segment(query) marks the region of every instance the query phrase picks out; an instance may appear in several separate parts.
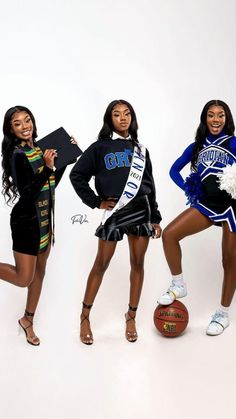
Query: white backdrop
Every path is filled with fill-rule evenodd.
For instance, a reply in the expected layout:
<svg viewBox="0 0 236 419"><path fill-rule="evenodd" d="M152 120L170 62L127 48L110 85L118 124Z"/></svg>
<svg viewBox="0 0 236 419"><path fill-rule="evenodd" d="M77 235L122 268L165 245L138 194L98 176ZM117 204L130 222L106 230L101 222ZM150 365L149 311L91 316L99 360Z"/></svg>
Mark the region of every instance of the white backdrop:
<svg viewBox="0 0 236 419"><path fill-rule="evenodd" d="M163 227L181 211L185 209L185 197L169 178L168 171L173 161L193 139L203 105L210 99L221 99L227 102L236 118L235 79L235 28L236 4L234 0L227 0L224 4L219 0L120 0L116 2L109 0L61 0L55 1L14 0L1 3L0 26L1 61L0 68L0 121L8 108L15 105L24 105L31 109L36 118L39 138L61 126L76 137L81 148L85 149L96 137L102 125L102 117L110 100L122 98L130 101L136 112L139 124L139 138L150 150L157 189L157 198L163 218ZM146 365L142 355L150 350L149 346L124 347L123 320L128 301L128 249L126 240L120 243L105 278L94 308L94 331L99 339L90 352L77 341L79 312L87 277L96 253L97 243L94 232L101 218L101 212L87 207L79 200L70 183L68 168L56 192L56 244L50 256L44 288L38 310L37 326L43 341L40 348L28 348L24 342L15 338L15 324L24 309L26 291L2 282L0 291L1 349L4 371L1 389L7 418L15 418L16 412L23 418L35 418L52 415L62 418L67 416L69 406L69 418L80 417L82 413L93 419L115 419L119 417L155 418L155 375L142 377L143 406L137 404L136 393L140 390L136 379L132 381L135 365L130 372L129 366L135 358L145 371L154 372L152 365ZM220 228L213 228L183 242L184 270L190 293L187 302L192 319L193 341L190 332L183 337L185 344L193 343L193 354L199 330L204 330L211 314L219 304L221 283ZM151 241L146 260L146 276L140 308L140 322L146 342L155 345L158 340L150 320L159 294L167 287L169 276L160 241ZM13 263L9 223L10 209L5 204L2 196L0 208L0 260ZM71 217L76 214L87 215L88 223L72 224ZM106 388L101 394L97 392L96 377L91 389L91 368L98 378L98 385ZM108 379L115 364L117 368L112 384L115 388L115 395L111 397L111 387ZM44 386L46 381L50 388L60 386L57 396ZM167 396L163 393L163 403L158 408L164 415ZM214 419L223 412L223 404L215 409ZM131 358L122 364L119 354L125 357L132 350ZM14 394L21 408L8 402ZM128 395L124 390L122 376L129 385ZM117 345L116 362L109 357ZM76 411L76 405L81 396L84 401ZM62 377L61 364L70 360L69 366L65 363ZM204 346L210 357L212 347ZM76 382L77 372L81 375L81 382ZM49 406L53 399L56 405L50 410ZM74 385L67 395L69 382ZM101 366L102 355L108 358ZM97 397L90 403L94 390ZM165 340L165 351L170 351ZM20 381L13 380L17 373ZM23 410L27 399L28 409ZM109 404L104 405L109 394ZM208 413L201 418L211 418ZM40 383L35 389L35 381ZM232 317L236 320L233 309Z"/></svg>

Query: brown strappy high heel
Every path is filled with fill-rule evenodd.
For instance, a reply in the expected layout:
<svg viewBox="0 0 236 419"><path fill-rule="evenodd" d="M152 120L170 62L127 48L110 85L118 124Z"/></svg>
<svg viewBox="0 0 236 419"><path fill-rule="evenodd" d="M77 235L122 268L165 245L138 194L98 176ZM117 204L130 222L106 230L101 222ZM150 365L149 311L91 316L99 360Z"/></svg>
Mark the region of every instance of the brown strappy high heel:
<svg viewBox="0 0 236 419"><path fill-rule="evenodd" d="M81 342L87 345L92 345L93 343L93 335L90 328L89 312L86 316L83 312L84 309L90 310L92 308L92 304L90 305L88 305L83 302L82 304L83 306L82 310L80 326L82 325L84 321L87 321L89 326L90 332L85 334L80 331L80 338Z"/></svg>
<svg viewBox="0 0 236 419"><path fill-rule="evenodd" d="M127 313L125 314L126 324L126 330L125 334L126 338L129 342L136 342L138 337L138 335L136 329L132 331L127 330L127 325L129 321L134 321L135 324L135 319L136 315L137 307L133 307L129 305L129 309ZM128 312L131 312L129 311L134 312L134 315L132 315Z"/></svg>
<svg viewBox="0 0 236 419"><path fill-rule="evenodd" d="M40 345L40 341L38 337L35 334L31 335L29 333L28 329L33 326L33 319L34 313L29 312L26 310L24 314L24 317L27 317L28 324L27 328L26 326L25 328L21 322L21 318L18 322L18 323L20 327L25 333L26 339L28 343L34 346L38 346ZM32 317L32 321L29 319L28 318L28 317Z"/></svg>

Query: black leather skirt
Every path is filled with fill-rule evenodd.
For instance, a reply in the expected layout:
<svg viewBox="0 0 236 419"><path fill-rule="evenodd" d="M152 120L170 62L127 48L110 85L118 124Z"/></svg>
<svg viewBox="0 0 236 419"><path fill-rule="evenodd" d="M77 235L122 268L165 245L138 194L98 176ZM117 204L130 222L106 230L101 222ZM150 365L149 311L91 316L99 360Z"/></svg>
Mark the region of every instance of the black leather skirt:
<svg viewBox="0 0 236 419"><path fill-rule="evenodd" d="M124 234L128 235L141 236L151 237L153 233L153 229L150 220L150 215L151 215L149 203L147 196L136 197L128 204L123 208L116 212L108 219L104 225L101 224L97 229L95 233L96 236L103 240L112 241L119 241L123 239Z"/></svg>

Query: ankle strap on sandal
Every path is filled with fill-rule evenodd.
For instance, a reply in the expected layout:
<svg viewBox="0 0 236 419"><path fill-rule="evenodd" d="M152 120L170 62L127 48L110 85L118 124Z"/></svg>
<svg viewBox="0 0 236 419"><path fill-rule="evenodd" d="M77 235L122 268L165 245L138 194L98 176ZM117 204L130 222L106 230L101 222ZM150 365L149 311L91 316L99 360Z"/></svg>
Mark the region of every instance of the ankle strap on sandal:
<svg viewBox="0 0 236 419"><path fill-rule="evenodd" d="M93 304L89 305L83 302L82 304L83 308L83 309L87 309L90 310L92 308Z"/></svg>
<svg viewBox="0 0 236 419"><path fill-rule="evenodd" d="M132 311L136 312L138 307L132 307L129 303L129 311Z"/></svg>
<svg viewBox="0 0 236 419"><path fill-rule="evenodd" d="M35 313L27 312L29 311L25 310L24 316L29 317L33 317Z"/></svg>

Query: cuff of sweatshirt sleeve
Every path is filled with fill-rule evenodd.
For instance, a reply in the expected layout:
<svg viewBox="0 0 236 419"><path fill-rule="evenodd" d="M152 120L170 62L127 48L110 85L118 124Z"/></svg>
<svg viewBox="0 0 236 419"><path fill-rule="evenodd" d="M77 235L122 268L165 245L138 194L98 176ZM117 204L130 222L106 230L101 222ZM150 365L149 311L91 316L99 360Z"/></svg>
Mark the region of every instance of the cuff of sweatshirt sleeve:
<svg viewBox="0 0 236 419"><path fill-rule="evenodd" d="M160 223L162 219L161 215L153 215L151 218L151 223L154 224L158 224Z"/></svg>
<svg viewBox="0 0 236 419"><path fill-rule="evenodd" d="M96 208L100 208L100 207L102 200L100 197L97 197L96 205L95 206Z"/></svg>

